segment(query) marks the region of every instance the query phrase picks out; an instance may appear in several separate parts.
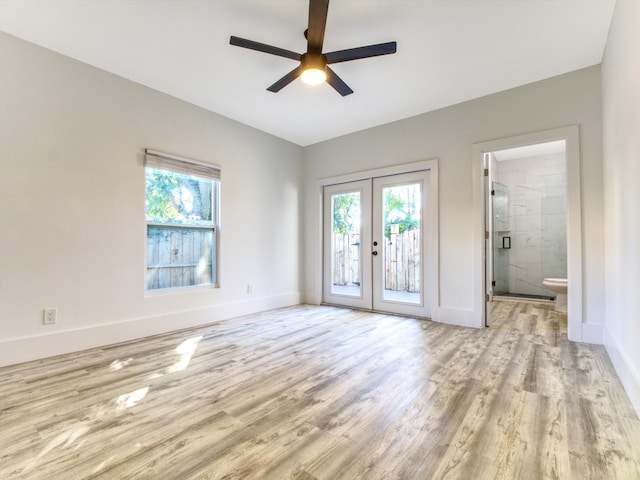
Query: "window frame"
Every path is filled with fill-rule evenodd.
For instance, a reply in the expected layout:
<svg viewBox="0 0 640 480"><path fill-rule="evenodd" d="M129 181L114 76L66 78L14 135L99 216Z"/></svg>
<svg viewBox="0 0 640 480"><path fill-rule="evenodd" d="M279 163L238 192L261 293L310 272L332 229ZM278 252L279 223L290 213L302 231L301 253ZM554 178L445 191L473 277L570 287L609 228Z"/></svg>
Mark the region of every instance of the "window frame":
<svg viewBox="0 0 640 480"><path fill-rule="evenodd" d="M162 295L187 291L204 290L220 287L219 275L220 215L220 197L221 169L216 165L210 164L175 155L146 148L144 159L145 205L144 216L145 225L144 274L144 292L146 296ZM172 228L190 230L207 230L212 232L211 259L211 283L202 283L191 285L169 286L154 288L149 288L149 227ZM146 209L147 168L171 172L210 179L212 183L211 196L211 224L204 225L197 224L165 222L148 220Z"/></svg>

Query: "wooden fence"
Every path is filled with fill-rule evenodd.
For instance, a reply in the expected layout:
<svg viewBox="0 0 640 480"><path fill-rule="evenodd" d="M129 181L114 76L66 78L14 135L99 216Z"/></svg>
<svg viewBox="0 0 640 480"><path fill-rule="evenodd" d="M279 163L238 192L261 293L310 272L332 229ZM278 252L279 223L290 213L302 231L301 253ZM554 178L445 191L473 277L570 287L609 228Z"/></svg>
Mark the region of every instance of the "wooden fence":
<svg viewBox="0 0 640 480"><path fill-rule="evenodd" d="M208 229L195 229L175 227L153 226L148 226L147 235L147 289L153 289L205 284L212 283L212 257L213 231Z"/></svg>
<svg viewBox="0 0 640 480"><path fill-rule="evenodd" d="M420 249L420 230L411 230L400 234L391 234L389 239L383 238L383 249L378 249L379 253L384 255L385 289L390 290L414 293L419 293L421 288L420 275L421 268ZM358 284L362 281L359 277L360 267L359 269L360 244L358 235L340 234L336 233L333 237L333 274L332 283L339 286Z"/></svg>
<svg viewBox="0 0 640 480"><path fill-rule="evenodd" d="M385 238L383 242L385 249L384 261L385 277L385 289L389 290L415 293L419 293L421 288L420 281L421 262L420 255L420 230L409 230L401 234L391 233L389 240Z"/></svg>
<svg viewBox="0 0 640 480"><path fill-rule="evenodd" d="M347 286L356 284L359 285L361 281L360 276L359 260L360 254L360 244L359 235L334 233L333 238L333 257L332 261L333 269L333 285Z"/></svg>

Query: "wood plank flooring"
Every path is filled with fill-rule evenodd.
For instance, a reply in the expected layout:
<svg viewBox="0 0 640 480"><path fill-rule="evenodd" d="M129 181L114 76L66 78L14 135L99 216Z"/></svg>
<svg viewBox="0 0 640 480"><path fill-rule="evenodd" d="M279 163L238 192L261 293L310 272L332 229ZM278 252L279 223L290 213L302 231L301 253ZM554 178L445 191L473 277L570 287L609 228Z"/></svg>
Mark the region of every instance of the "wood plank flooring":
<svg viewBox="0 0 640 480"><path fill-rule="evenodd" d="M553 311L551 306L510 302L493 302L494 326L481 330L454 327L413 319L324 306L292 307L211 324L205 327L0 369L0 479L155 479L170 480L235 479L286 479L309 480L342 479L580 479L640 479L640 423L602 347L566 341L566 317Z"/></svg>

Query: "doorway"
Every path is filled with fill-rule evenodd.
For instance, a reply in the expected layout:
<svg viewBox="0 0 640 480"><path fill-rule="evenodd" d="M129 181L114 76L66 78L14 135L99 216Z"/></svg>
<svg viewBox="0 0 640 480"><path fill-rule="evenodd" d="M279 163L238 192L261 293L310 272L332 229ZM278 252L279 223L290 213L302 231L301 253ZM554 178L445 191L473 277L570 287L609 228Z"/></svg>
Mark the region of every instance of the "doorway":
<svg viewBox="0 0 640 480"><path fill-rule="evenodd" d="M474 293L474 309L481 317L482 325L488 326L491 322L489 304L491 297L489 268L492 254L489 239L490 234L489 223L491 219L486 216L490 185L488 176L487 153L524 146L561 140L565 142L566 188L566 247L567 255L568 305L567 317L568 329L568 339L574 341L583 341L584 334L582 316L583 291L582 280L582 220L581 207L580 140L579 127L575 125L479 143L473 144L475 205L475 218L477 222L477 260L474 264L474 276L478 279L477 288Z"/></svg>
<svg viewBox="0 0 640 480"><path fill-rule="evenodd" d="M361 180L323 186L323 301L327 303L377 311L422 317L430 317L427 283L426 252L426 233L430 222L426 201L430 182L428 170L374 177Z"/></svg>
<svg viewBox="0 0 640 480"><path fill-rule="evenodd" d="M515 298L533 301L550 302L554 300L554 292L546 289L543 285L544 278L567 278L566 165L566 143L563 139L485 153L488 168L487 209L489 244L488 287L492 298Z"/></svg>

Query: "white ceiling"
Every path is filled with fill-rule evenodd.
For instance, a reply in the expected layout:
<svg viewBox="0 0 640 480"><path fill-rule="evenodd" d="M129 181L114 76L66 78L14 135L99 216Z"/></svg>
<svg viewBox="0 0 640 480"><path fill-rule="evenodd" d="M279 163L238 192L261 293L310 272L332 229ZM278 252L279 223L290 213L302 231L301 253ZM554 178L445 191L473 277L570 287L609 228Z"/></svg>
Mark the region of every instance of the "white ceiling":
<svg viewBox="0 0 640 480"><path fill-rule="evenodd" d="M301 0L0 0L0 30L24 39L304 146L600 63L616 0L334 0L330 2L324 52L396 40L398 44L397 54L336 64L331 67L356 93L343 98L326 84L309 88L298 79L275 95L265 89L297 65L291 60L228 45L231 34L303 53L307 45L302 33L306 27L308 2Z"/></svg>

